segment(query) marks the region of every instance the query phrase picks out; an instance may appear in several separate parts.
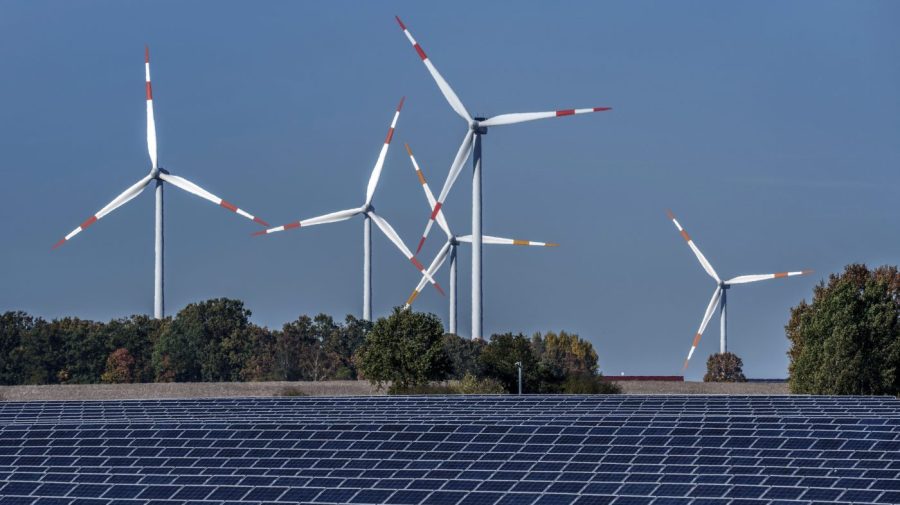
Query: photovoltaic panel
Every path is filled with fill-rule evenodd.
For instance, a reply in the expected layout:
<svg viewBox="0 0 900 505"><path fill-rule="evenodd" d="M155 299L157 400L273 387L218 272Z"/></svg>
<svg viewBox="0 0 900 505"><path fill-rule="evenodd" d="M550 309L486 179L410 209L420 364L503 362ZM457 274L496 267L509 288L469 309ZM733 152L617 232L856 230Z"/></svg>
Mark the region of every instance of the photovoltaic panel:
<svg viewBox="0 0 900 505"><path fill-rule="evenodd" d="M455 396L443 397L252 398L63 402L0 402L0 503L132 504L145 503L199 504L238 503L400 503L419 504L504 503L727 504L900 503L900 401L885 397L736 396Z"/></svg>

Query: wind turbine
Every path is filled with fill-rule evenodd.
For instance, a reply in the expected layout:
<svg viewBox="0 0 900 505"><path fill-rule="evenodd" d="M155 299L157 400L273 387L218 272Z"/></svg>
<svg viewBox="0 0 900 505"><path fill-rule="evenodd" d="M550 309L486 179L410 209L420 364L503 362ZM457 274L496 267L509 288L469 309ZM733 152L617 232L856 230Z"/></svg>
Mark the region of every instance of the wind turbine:
<svg viewBox="0 0 900 505"><path fill-rule="evenodd" d="M372 309L371 292L371 224L373 220L380 230L391 240L419 271L423 273L439 292L444 292L429 274L425 273L425 268L411 252L390 224L383 218L376 214L372 203L374 194L404 101L405 96L396 108L388 133L380 152L368 182L365 203L361 207L348 209L294 222L255 233L255 236L273 233L298 228L344 221L362 213L364 220L364 268L363 319L371 320Z"/></svg>
<svg viewBox="0 0 900 505"><path fill-rule="evenodd" d="M450 260L449 332L457 335L457 315L456 311L457 293L457 248L460 243L472 243L472 235L457 236L452 233L442 212L435 218L439 226L446 234L447 240L426 271L432 277L449 256ZM559 244L505 238L482 235L482 244L494 244L524 246L534 246L555 247ZM408 144L405 145L414 169L424 191L430 210L435 206L436 200ZM405 308L410 307L425 286L429 279L424 275L406 302Z"/></svg>
<svg viewBox="0 0 900 505"><path fill-rule="evenodd" d="M697 347L702 335L718 304L720 312L720 353L725 353L727 349L727 326L726 322L727 312L727 291L732 285L750 283L764 280L811 274L813 270L807 270L775 273L771 274L743 275L724 281L721 280L713 268L671 211L667 211L668 216L672 221L708 275L716 281L717 285L707 308L700 326L695 336L690 350L684 363L683 370L687 369L689 361Z"/></svg>
<svg viewBox="0 0 900 505"><path fill-rule="evenodd" d="M196 184L181 177L172 174L158 165L157 144L150 74L149 48L145 47L146 104L147 114L147 143L151 164L150 173L130 187L55 244L54 250L99 220L139 195L151 182L155 180L155 250L154 317L160 319L164 317L164 240L163 233L164 225L163 186L164 182L200 197L265 226L270 226L266 222L207 191Z"/></svg>
<svg viewBox="0 0 900 505"><path fill-rule="evenodd" d="M396 17L398 24L421 59L445 98L456 113L467 122L467 131L452 163L445 183L433 207L431 215L417 249L418 254L436 218L440 213L448 193L458 176L470 152L474 152L473 161L472 214L472 339L481 339L483 322L482 297L482 257L481 253L482 237L482 205L481 176L482 167L481 150L482 136L486 134L488 127L506 125L540 119L559 117L610 110L610 107L599 107L541 112L501 114L490 118L472 117L458 97L430 60L399 17Z"/></svg>

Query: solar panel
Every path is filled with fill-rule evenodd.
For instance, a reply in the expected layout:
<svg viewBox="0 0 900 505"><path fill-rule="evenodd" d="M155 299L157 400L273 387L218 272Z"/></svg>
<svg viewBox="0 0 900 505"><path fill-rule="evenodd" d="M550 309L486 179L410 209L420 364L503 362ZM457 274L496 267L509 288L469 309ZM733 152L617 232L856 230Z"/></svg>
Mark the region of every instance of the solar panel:
<svg viewBox="0 0 900 505"><path fill-rule="evenodd" d="M238 398L216 399L0 403L0 503L124 504L155 503L273 503L522 504L725 504L900 503L900 401L886 397L745 396L458 396L450 397Z"/></svg>

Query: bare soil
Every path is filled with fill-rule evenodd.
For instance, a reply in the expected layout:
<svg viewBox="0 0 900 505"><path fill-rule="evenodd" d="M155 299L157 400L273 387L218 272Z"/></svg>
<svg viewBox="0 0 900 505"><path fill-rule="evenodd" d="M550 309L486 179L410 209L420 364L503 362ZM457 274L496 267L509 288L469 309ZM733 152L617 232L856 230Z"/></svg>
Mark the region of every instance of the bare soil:
<svg viewBox="0 0 900 505"><path fill-rule="evenodd" d="M175 383L64 385L18 386L0 386L0 400L16 401L84 400L187 398L243 397L268 397L285 395L289 391L299 391L300 395L317 396L339 396L382 395L385 391L378 391L366 381L286 382L272 382L224 383ZM625 394L678 394L776 395L789 394L787 383L716 383L649 381L645 382L629 381L620 383Z"/></svg>

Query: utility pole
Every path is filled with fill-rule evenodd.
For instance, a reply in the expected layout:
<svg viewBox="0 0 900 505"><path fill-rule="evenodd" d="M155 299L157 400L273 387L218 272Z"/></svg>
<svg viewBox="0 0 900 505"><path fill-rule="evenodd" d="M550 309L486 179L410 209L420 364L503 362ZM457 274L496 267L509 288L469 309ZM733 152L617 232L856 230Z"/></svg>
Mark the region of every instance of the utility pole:
<svg viewBox="0 0 900 505"><path fill-rule="evenodd" d="M516 362L515 365L517 367L518 373L518 395L522 395L522 363L520 362Z"/></svg>

